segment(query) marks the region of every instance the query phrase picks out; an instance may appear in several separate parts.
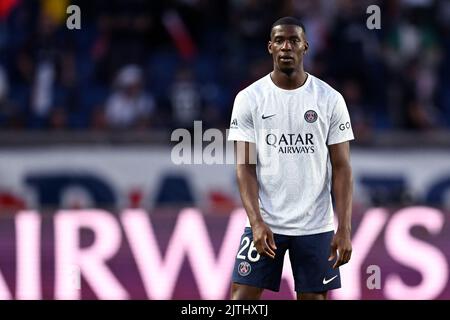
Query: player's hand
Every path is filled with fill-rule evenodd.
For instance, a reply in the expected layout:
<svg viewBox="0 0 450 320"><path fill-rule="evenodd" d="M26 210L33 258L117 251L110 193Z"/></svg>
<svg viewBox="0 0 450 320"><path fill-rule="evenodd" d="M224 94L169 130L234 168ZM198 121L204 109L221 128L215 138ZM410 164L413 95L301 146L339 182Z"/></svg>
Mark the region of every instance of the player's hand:
<svg viewBox="0 0 450 320"><path fill-rule="evenodd" d="M271 258L275 258L275 253L276 247L273 234L269 227L263 222L259 223L259 224L252 226L254 244L257 251L260 255L266 256Z"/></svg>
<svg viewBox="0 0 450 320"><path fill-rule="evenodd" d="M342 265L346 264L350 260L352 251L351 240L351 236L350 231L346 230L340 230L338 229L332 240L331 245L331 253L328 261L333 261L337 256L337 258L333 266L334 270L335 269Z"/></svg>

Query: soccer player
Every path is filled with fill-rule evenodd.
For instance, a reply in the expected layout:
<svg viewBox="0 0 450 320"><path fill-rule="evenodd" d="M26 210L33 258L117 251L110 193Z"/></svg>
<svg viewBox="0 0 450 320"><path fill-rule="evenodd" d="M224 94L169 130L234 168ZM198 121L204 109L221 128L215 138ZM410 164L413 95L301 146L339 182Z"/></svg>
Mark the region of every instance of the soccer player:
<svg viewBox="0 0 450 320"><path fill-rule="evenodd" d="M273 59L273 71L238 93L234 103L228 139L234 141L237 158L237 177L241 198L248 217L248 222L241 239L233 272L231 299L259 299L264 289L279 291L285 254L288 250L298 299L327 299L327 291L341 287L339 267L349 261L351 256L351 228L352 176L349 155L349 140L354 139L347 107L342 95L323 81L304 71L303 58L309 48L303 24L294 17L283 17L272 25L268 50ZM335 232L333 207L331 193L334 197L338 226Z"/></svg>

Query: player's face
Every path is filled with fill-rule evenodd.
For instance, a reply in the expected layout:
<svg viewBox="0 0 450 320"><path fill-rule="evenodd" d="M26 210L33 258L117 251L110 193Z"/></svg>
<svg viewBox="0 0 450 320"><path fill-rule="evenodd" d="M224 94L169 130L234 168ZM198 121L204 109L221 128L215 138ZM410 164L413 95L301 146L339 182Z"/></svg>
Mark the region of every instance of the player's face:
<svg viewBox="0 0 450 320"><path fill-rule="evenodd" d="M268 44L269 53L273 56L274 67L283 72L291 72L298 69L303 61L303 57L308 47L305 35L301 27L294 25L280 25L272 28L271 39Z"/></svg>

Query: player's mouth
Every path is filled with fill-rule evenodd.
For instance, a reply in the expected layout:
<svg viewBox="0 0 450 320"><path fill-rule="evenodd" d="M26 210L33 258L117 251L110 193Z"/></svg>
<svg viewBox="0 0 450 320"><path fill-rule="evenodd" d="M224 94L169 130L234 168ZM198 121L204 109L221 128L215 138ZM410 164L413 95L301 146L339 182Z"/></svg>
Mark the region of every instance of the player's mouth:
<svg viewBox="0 0 450 320"><path fill-rule="evenodd" d="M290 56L281 56L280 59L281 62L293 62L294 60L294 58Z"/></svg>

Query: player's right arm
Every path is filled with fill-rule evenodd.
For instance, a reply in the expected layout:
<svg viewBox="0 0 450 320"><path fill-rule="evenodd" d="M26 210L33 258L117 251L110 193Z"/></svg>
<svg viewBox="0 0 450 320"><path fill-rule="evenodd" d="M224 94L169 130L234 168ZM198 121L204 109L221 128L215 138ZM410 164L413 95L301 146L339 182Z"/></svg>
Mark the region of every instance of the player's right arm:
<svg viewBox="0 0 450 320"><path fill-rule="evenodd" d="M237 167L236 170L239 189L243 205L246 211L252 230L255 247L260 255L267 256L271 258L275 258L275 252L276 248L272 231L270 229L264 222L261 216L259 208L258 197L259 189L256 172L256 161L254 161L256 153L256 148L254 143L239 141L234 141Z"/></svg>

